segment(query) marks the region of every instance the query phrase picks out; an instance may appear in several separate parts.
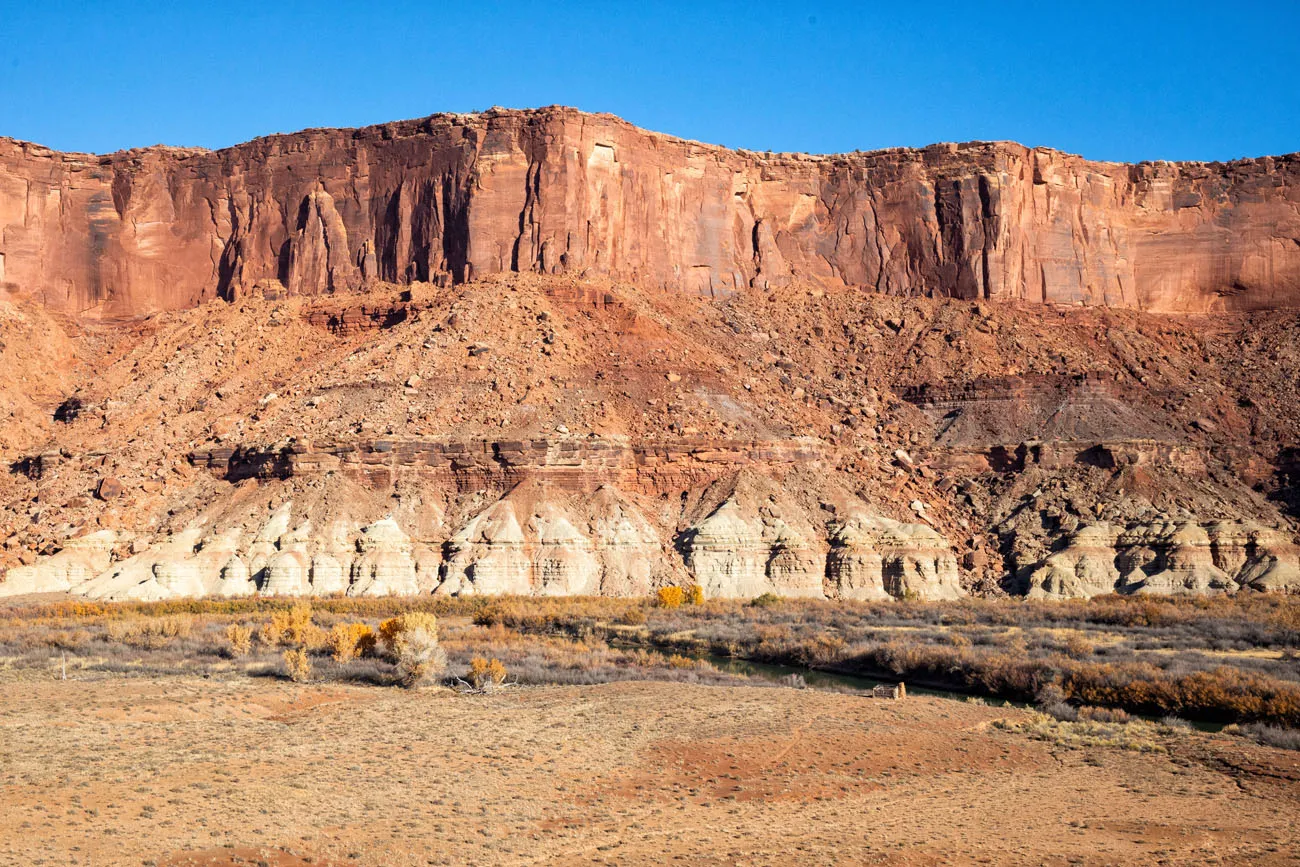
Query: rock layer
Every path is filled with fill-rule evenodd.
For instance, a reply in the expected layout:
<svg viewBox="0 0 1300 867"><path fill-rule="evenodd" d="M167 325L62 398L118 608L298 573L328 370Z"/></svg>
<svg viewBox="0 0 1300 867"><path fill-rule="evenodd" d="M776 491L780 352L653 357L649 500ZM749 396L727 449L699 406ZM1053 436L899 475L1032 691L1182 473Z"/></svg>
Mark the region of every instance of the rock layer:
<svg viewBox="0 0 1300 867"><path fill-rule="evenodd" d="M964 593L957 579L956 560L946 540L932 529L856 512L850 526L818 528L801 508L777 495L778 485L748 472L714 482L701 496L707 500L715 489L730 489L716 506L700 508L700 516L675 535L656 526L634 499L606 484L593 494L571 493L547 481L529 480L473 512L464 523L435 538L414 538L413 527L433 525L414 514L404 525L390 515L363 527L340 517L315 527L290 500L269 511L258 527L196 527L138 546L140 552L113 563L113 535L102 532L68 541L62 551L14 571L0 585L0 596L59 590L106 600L262 595L282 596L497 595L645 595L666 584L700 583L707 597L750 598L764 594L820 598L953 598ZM826 555L828 535L834 551L851 547L856 566Z"/></svg>
<svg viewBox="0 0 1300 867"><path fill-rule="evenodd" d="M951 144L824 157L732 151L641 130L615 117L554 108L432 117L352 130L317 130L267 137L217 152L157 147L102 156L58 153L34 144L0 139L0 297L30 297L58 310L103 316L146 313L254 291L320 295L371 281L462 280L496 272L587 273L711 294L798 281L887 292L1105 305L1182 312L1294 305L1300 298L1300 156L1267 157L1230 163L1106 163L1006 142Z"/></svg>
<svg viewBox="0 0 1300 867"><path fill-rule="evenodd" d="M1279 530L1242 523L1223 521L1202 525L1189 521L1137 524L1123 529L1101 524L1083 526L1068 539L1066 545L1031 572L1027 595L1036 598L1084 598L1111 593L1167 595L1209 595L1238 592L1243 589L1278 592L1300 592L1300 552Z"/></svg>

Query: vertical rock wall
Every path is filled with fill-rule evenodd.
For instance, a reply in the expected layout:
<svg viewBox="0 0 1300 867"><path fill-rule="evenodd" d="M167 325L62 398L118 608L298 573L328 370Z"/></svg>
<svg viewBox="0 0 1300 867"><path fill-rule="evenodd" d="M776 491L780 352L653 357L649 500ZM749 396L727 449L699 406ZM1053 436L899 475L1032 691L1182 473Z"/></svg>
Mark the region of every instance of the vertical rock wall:
<svg viewBox="0 0 1300 867"><path fill-rule="evenodd" d="M313 130L264 138L218 152L157 147L100 157L59 153L30 144L0 139L0 297L34 297L59 310L101 316L130 315L264 290L311 294L348 289L369 281L462 280L505 270L595 274L709 294L798 280L879 291L1197 311L1293 305L1300 299L1300 158L1294 155L1221 164L1115 164L1007 143L978 143L820 157L731 151L641 130L611 116L551 108L426 118L354 130Z"/></svg>

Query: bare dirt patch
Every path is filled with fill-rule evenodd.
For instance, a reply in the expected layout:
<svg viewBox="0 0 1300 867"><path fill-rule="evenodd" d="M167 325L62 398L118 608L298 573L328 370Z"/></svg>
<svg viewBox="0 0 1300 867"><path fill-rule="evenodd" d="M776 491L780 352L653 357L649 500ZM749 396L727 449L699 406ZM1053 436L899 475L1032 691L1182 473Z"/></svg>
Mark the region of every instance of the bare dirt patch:
<svg viewBox="0 0 1300 867"><path fill-rule="evenodd" d="M1073 746L994 727L995 720L1026 718L1028 712L922 696L896 702L799 690L630 682L593 686L520 688L488 696L344 686L300 686L272 680L126 679L120 677L50 682L3 675L0 681L0 861L16 864L176 865L273 864L389 865L493 863L821 863L1195 863L1214 859L1286 864L1294 847L1300 756L1234 738L1190 732L1159 733L1163 752Z"/></svg>

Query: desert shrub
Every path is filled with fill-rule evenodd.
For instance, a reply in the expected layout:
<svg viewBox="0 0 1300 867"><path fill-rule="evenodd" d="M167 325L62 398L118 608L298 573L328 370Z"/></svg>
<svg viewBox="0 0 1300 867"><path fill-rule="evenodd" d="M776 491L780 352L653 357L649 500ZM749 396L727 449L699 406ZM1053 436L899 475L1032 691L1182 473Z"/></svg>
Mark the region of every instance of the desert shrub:
<svg viewBox="0 0 1300 867"><path fill-rule="evenodd" d="M1267 725L1259 723L1241 725L1235 732L1255 740L1259 743L1277 748L1293 750L1300 750L1300 730Z"/></svg>
<svg viewBox="0 0 1300 867"><path fill-rule="evenodd" d="M290 609L273 611L269 622L261 627L259 637L263 643L272 646L300 645L319 646L323 641L324 635L312 622L313 612L311 604L305 602L296 604Z"/></svg>
<svg viewBox="0 0 1300 867"><path fill-rule="evenodd" d="M1141 752L1164 752L1168 749L1153 736L1159 731L1155 726L1139 721L1128 724L1104 723L1091 720L1060 720L1045 714L1031 712L1028 719L1001 719L993 721L993 726L1003 730L1020 732L1034 739L1045 741L1070 749L1116 748Z"/></svg>
<svg viewBox="0 0 1300 867"><path fill-rule="evenodd" d="M693 605L699 605L703 603L705 599L704 589L700 584L695 583L685 590L684 602Z"/></svg>
<svg viewBox="0 0 1300 867"><path fill-rule="evenodd" d="M1065 651L1068 656L1074 659L1084 659L1093 655L1095 649L1093 644L1081 635L1073 634L1067 640L1065 646Z"/></svg>
<svg viewBox="0 0 1300 867"><path fill-rule="evenodd" d="M324 643L335 661L343 664L373 651L377 644L377 638L370 626L364 623L341 623L335 625L327 635Z"/></svg>
<svg viewBox="0 0 1300 867"><path fill-rule="evenodd" d="M309 681L312 675L312 667L305 648L297 647L285 651L283 655L284 666L286 675L293 681L297 683L305 683Z"/></svg>
<svg viewBox="0 0 1300 867"><path fill-rule="evenodd" d="M506 667L496 658L489 660L482 657L475 657L471 661L467 678L473 687L483 689L489 689L503 683L507 675Z"/></svg>
<svg viewBox="0 0 1300 867"><path fill-rule="evenodd" d="M430 612L411 611L383 621L379 627L379 637L391 654L400 655L402 643L411 635L417 632L426 632L437 641L437 617Z"/></svg>
<svg viewBox="0 0 1300 867"><path fill-rule="evenodd" d="M647 623L647 615L644 609L639 606L631 606L617 618L617 622L623 625L639 626Z"/></svg>
<svg viewBox="0 0 1300 867"><path fill-rule="evenodd" d="M193 629L193 617L186 615L172 615L160 617L149 617L109 622L106 627L106 634L110 640L141 648L154 649L164 646L176 638L189 638Z"/></svg>
<svg viewBox="0 0 1300 867"><path fill-rule="evenodd" d="M1300 726L1300 686L1225 666L1183 674L1172 674L1146 663L1108 664L1073 664L1063 672L1065 690L1080 703L1122 708L1152 715L1183 714L1200 718L1267 722L1289 726Z"/></svg>
<svg viewBox="0 0 1300 867"><path fill-rule="evenodd" d="M767 608L779 605L784 600L778 595L771 592L764 592L764 593L750 600L748 604L753 607L762 608Z"/></svg>
<svg viewBox="0 0 1300 867"><path fill-rule="evenodd" d="M434 633L424 628L417 628L402 633L397 643L397 679L399 684L408 688L413 688L440 680L447 668L447 658Z"/></svg>
<svg viewBox="0 0 1300 867"><path fill-rule="evenodd" d="M436 615L426 611L409 611L381 622L379 629L379 637L395 659L398 683L410 688L440 679L447 669L447 655L438 642Z"/></svg>
<svg viewBox="0 0 1300 867"><path fill-rule="evenodd" d="M233 623L227 626L225 633L231 654L235 657L245 656L251 651L253 631L251 627L243 624Z"/></svg>
<svg viewBox="0 0 1300 867"><path fill-rule="evenodd" d="M43 636L43 643L51 648L68 651L76 651L91 639L90 633L85 630L60 630Z"/></svg>
<svg viewBox="0 0 1300 867"><path fill-rule="evenodd" d="M1105 708L1087 706L1077 709L1077 719L1087 721L1102 723L1126 723L1132 720L1132 716L1120 708Z"/></svg>
<svg viewBox="0 0 1300 867"><path fill-rule="evenodd" d="M795 658L803 665L809 667L826 666L835 664L841 659L845 646L844 640L838 636L823 632L801 642L795 650Z"/></svg>
<svg viewBox="0 0 1300 867"><path fill-rule="evenodd" d="M655 599L656 603L659 607L672 609L680 607L683 603L686 597L685 591L680 586L667 586L661 588L657 591Z"/></svg>
<svg viewBox="0 0 1300 867"><path fill-rule="evenodd" d="M1043 713L1059 721L1072 722L1079 719L1079 709L1068 703L1066 699L1066 695L1059 685L1053 682L1042 686L1035 697L1038 710Z"/></svg>

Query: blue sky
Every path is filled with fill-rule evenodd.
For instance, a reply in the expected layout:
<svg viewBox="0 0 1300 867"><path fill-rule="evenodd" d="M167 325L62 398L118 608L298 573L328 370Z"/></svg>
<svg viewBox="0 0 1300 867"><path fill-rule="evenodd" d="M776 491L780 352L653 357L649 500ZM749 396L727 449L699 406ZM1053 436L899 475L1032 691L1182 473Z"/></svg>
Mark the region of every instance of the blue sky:
<svg viewBox="0 0 1300 867"><path fill-rule="evenodd" d="M337 3L82 3L0 0L0 133L62 149L102 152L157 143L222 147L260 135L317 126L354 126L445 111L565 104L617 114L647 128L739 148L828 152L979 139L1011 139L1107 159L1221 159L1300 151L1300 2L948 4L939 2L838 4L590 2Z"/></svg>

